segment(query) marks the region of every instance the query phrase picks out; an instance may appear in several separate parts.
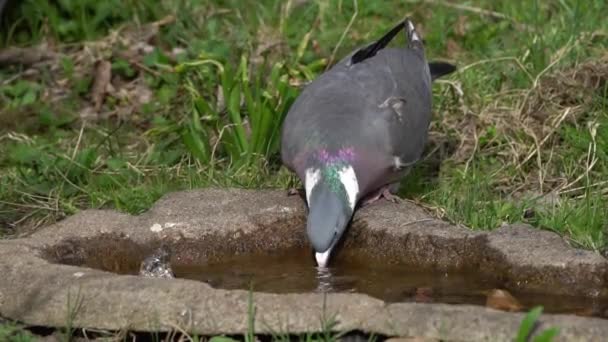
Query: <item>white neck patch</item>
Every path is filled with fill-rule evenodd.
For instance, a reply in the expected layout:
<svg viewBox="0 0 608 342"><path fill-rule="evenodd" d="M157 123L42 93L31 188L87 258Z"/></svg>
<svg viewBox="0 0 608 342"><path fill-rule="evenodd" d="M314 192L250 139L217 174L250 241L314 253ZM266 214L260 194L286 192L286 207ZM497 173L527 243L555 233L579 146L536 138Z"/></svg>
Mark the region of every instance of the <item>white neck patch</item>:
<svg viewBox="0 0 608 342"><path fill-rule="evenodd" d="M310 168L306 170L305 177L305 188L307 203L310 207L310 194L312 193L312 189L316 186L320 179L321 173L319 169Z"/></svg>
<svg viewBox="0 0 608 342"><path fill-rule="evenodd" d="M343 186L346 192L351 210L354 210L359 192L358 181L354 170L352 166L348 165L338 170L339 179ZM315 186L317 185L321 178L321 171L318 169L310 168L306 170L305 189L307 202L310 206L310 196Z"/></svg>
<svg viewBox="0 0 608 342"><path fill-rule="evenodd" d="M352 166L348 165L338 171L339 178L341 183L342 183L347 194L351 210L354 210L359 192L358 182L356 176L355 172Z"/></svg>

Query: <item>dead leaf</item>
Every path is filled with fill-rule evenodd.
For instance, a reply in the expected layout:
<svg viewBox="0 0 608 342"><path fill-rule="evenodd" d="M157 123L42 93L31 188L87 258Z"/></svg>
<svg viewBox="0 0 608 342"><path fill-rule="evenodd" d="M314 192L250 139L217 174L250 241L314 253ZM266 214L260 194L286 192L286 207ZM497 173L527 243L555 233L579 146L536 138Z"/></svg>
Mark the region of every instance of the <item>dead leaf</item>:
<svg viewBox="0 0 608 342"><path fill-rule="evenodd" d="M492 289L487 295L486 302L486 306L494 309L506 311L519 311L523 309L523 305L514 297L506 290L498 289Z"/></svg>
<svg viewBox="0 0 608 342"><path fill-rule="evenodd" d="M468 17L464 15L460 15L457 20L454 29L454 31L457 36L464 37L466 34L468 30Z"/></svg>
<svg viewBox="0 0 608 342"><path fill-rule="evenodd" d="M279 31L271 27L262 25L258 30L256 36L256 48L250 58L250 63L254 65L259 65L263 63L267 60L273 61L279 59L284 53L286 43Z"/></svg>
<svg viewBox="0 0 608 342"><path fill-rule="evenodd" d="M136 86L133 90L133 94L135 98L136 103L139 105L147 104L147 103L151 102L153 96L153 92L150 90L148 86L142 83Z"/></svg>
<svg viewBox="0 0 608 342"><path fill-rule="evenodd" d="M131 26L124 29L122 34L123 38L133 43L138 42L150 43L158 34L160 28L167 25L172 24L176 19L174 15L169 15L157 21L140 26Z"/></svg>
<svg viewBox="0 0 608 342"><path fill-rule="evenodd" d="M226 107L225 98L222 85L217 87L216 98L216 107L218 112L220 112L224 111Z"/></svg>
<svg viewBox="0 0 608 342"><path fill-rule="evenodd" d="M433 296L433 289L429 287L419 287L421 288L416 288L416 291L414 297L414 301L420 303L428 303L433 301L432 294Z"/></svg>
<svg viewBox="0 0 608 342"><path fill-rule="evenodd" d="M458 43L454 40L450 38L446 41L446 45L447 55L451 58L455 57L456 56L461 53L462 49Z"/></svg>
<svg viewBox="0 0 608 342"><path fill-rule="evenodd" d="M582 308L574 311L573 314L579 316L590 317L598 313L592 308Z"/></svg>
<svg viewBox="0 0 608 342"><path fill-rule="evenodd" d="M313 39L312 42L312 47L314 52L318 55L322 55L322 51L320 45L318 41Z"/></svg>
<svg viewBox="0 0 608 342"><path fill-rule="evenodd" d="M26 48L12 47L0 51L0 66L19 65L23 65L27 66L51 59L55 58L57 54L49 49L47 44L42 44L40 45Z"/></svg>
<svg viewBox="0 0 608 342"><path fill-rule="evenodd" d="M95 76L93 85L91 91L91 97L95 111L99 111L104 101L106 93L110 84L111 79L112 75L111 70L111 63L105 60L100 60L102 61L97 62L95 68Z"/></svg>
<svg viewBox="0 0 608 342"><path fill-rule="evenodd" d="M98 118L97 117L97 111L91 106L86 106L80 111L79 116L83 121L93 121Z"/></svg>

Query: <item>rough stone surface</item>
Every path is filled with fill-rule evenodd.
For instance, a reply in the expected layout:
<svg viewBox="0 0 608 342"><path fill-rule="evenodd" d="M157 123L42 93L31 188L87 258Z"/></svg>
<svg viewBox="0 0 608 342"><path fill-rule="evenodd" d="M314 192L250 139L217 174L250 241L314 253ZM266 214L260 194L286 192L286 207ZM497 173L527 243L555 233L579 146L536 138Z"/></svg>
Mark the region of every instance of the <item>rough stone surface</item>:
<svg viewBox="0 0 608 342"><path fill-rule="evenodd" d="M0 316L34 325L65 326L68 315L73 314L75 326L101 329L168 330L178 326L190 332L209 334L247 332L249 295L247 291L213 289L205 283L182 279L154 279L113 273L79 266L92 253L126 258L129 253L145 254L164 242L173 244L175 262L199 262L232 254L276 249L306 244L304 225L306 212L303 200L297 196L287 196L284 191L260 191L209 189L168 194L149 211L139 216L132 216L111 211L87 210L25 238L0 241ZM347 255L371 248L377 256L436 270L476 269L503 277L510 290L602 297L608 296L608 262L599 255L570 247L555 234L520 225L503 227L491 233L477 232L430 218L423 210L409 203L396 204L380 201L358 211L339 253ZM338 319L338 330L357 330L385 335L461 341L509 341L513 338L523 317L522 313L507 313L479 306L411 303L388 304L363 294L327 294L325 305L323 293L273 294L254 292L256 331L261 333L282 332L298 333L320 330L320 318L323 314ZM566 315L543 315L539 328L560 326L560 341L601 341L608 335L607 320ZM113 265L87 265L112 270Z"/></svg>

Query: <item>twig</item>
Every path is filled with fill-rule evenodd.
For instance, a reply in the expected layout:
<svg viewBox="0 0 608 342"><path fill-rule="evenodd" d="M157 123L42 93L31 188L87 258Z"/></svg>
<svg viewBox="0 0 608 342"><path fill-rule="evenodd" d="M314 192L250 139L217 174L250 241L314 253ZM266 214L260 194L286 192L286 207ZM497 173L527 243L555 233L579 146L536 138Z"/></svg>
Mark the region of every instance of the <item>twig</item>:
<svg viewBox="0 0 608 342"><path fill-rule="evenodd" d="M596 187L608 184L608 180L604 181L597 182L589 185L576 187L577 188L566 189L570 186L574 184L579 181L581 177L580 175L578 179L574 181L563 187L564 190L558 190L560 195L578 191L594 187Z"/></svg>
<svg viewBox="0 0 608 342"><path fill-rule="evenodd" d="M51 207L47 206L46 207L42 206L25 204L12 202L1 200L0 199L0 204L3 204L14 207L21 208L35 209L49 211L57 211Z"/></svg>
<svg viewBox="0 0 608 342"><path fill-rule="evenodd" d="M77 142L72 153L71 159L73 162L75 158L78 151L79 150L83 135L85 124L84 120L81 125L81 126L78 137Z"/></svg>
<svg viewBox="0 0 608 342"><path fill-rule="evenodd" d="M432 0L425 0L424 2L426 3L448 7L463 11L474 13L482 16L486 16L498 19L507 20L514 22L516 21L514 19L502 13L485 9L479 7L475 7L466 5L452 3L444 1ZM414 2L418 3L418 1L411 1L411 0L407 2Z"/></svg>
<svg viewBox="0 0 608 342"><path fill-rule="evenodd" d="M421 219L405 222L407 223L402 224L402 226L406 226L410 225L425 222L434 221L437 219L433 218L423 218L425 219Z"/></svg>
<svg viewBox="0 0 608 342"><path fill-rule="evenodd" d="M136 60L130 58L129 63L138 69L142 71L147 72L156 77L160 77L161 75L160 73L150 68Z"/></svg>
<svg viewBox="0 0 608 342"><path fill-rule="evenodd" d="M557 121L557 123L553 126L551 130L542 140L539 144L536 144L536 148L535 148L531 151L529 153L524 160L520 163L518 165L516 169L518 170L537 153L538 153L540 149L549 138L549 137L553 135L553 134L569 114L572 108L571 107L567 107L566 109Z"/></svg>
<svg viewBox="0 0 608 342"><path fill-rule="evenodd" d="M524 109L529 98L533 91L537 88L541 78L545 74L559 62L574 45L572 42L572 38L570 38L566 44L561 48L557 52L555 57L551 63L546 67L534 78L532 87L527 91L522 102L521 101L521 106L519 110L519 116L523 115Z"/></svg>
<svg viewBox="0 0 608 342"><path fill-rule="evenodd" d="M590 128L590 132L592 140L589 145L586 160L586 168L584 173L580 175L573 181L564 186L563 186L556 190L559 194L563 194L579 190L582 190L591 187L601 185L608 183L608 181L599 182L594 184L590 185L583 186L568 190L562 190L569 188L580 181L581 179L585 178L589 179L589 174L590 170L594 167L598 160L596 156L596 152L597 146L596 142L597 126L600 124L594 123Z"/></svg>
<svg viewBox="0 0 608 342"><path fill-rule="evenodd" d="M503 61L511 61L515 62L518 67L526 74L531 81L535 80L534 78L520 60L515 57L510 56L506 57L501 57L476 61L457 70L458 73L462 73L465 71L478 65Z"/></svg>
<svg viewBox="0 0 608 342"><path fill-rule="evenodd" d="M110 62L106 60L101 60L96 63L95 68L95 75L93 84L91 90L91 97L95 111L95 112L99 112L104 102L107 93L108 87L111 83L112 73L112 66Z"/></svg>
<svg viewBox="0 0 608 342"><path fill-rule="evenodd" d="M466 162L464 172L462 177L463 179L466 177L470 164L475 156L479 146L479 139L478 137L476 128L473 129L474 139L475 143L474 144L473 150L470 155Z"/></svg>
<svg viewBox="0 0 608 342"><path fill-rule="evenodd" d="M25 48L13 47L0 51L0 66L6 66L18 64L27 66L51 59L56 58L58 55L43 45Z"/></svg>
<svg viewBox="0 0 608 342"><path fill-rule="evenodd" d="M234 124L228 124L222 127L214 144L210 158L210 164L212 164L215 162L214 161L216 150L226 129L238 125L233 123Z"/></svg>

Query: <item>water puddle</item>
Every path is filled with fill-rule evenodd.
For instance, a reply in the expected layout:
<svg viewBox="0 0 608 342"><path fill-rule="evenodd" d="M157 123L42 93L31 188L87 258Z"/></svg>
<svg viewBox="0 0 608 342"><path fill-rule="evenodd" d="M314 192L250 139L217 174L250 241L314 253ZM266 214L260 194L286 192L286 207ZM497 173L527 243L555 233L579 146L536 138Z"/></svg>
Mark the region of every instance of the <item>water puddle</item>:
<svg viewBox="0 0 608 342"><path fill-rule="evenodd" d="M182 249L177 246L171 247L170 263L163 264L164 253L158 255L159 248L138 245L125 240L116 240L106 246L104 242L71 243L49 250L47 259L61 263L99 269L120 274L127 274L153 276L157 274L165 275L171 270L171 277L202 281L217 289L239 289L270 293L349 292L363 293L388 302L408 302L482 305L510 311L527 310L537 305L542 305L547 313L565 313L608 318L608 300L585 297L575 297L507 292L507 299L495 297L497 293L504 294L504 279L499 275L487 275L473 269L443 272L417 268L398 262L371 257L364 253L343 251L332 260L330 268L322 269L316 268L311 249L304 247L295 247L272 251L246 252L235 252L202 260L185 257ZM148 265L141 266L144 260L151 261Z"/></svg>
<svg viewBox="0 0 608 342"><path fill-rule="evenodd" d="M333 260L331 267L324 269L314 267L314 260L310 251L306 249L293 249L270 254L259 254L235 256L203 265L174 265L173 269L177 278L183 278L202 281L216 288L229 289L252 289L259 292L278 293L335 292L351 292L364 293L387 302L412 302L485 305L494 289L501 288L501 281L481 276L474 271L444 272L434 272L362 258L338 258ZM542 304L546 313L573 313L588 316L608 317L608 303L588 298L572 297L518 293L512 293L524 310Z"/></svg>
<svg viewBox="0 0 608 342"><path fill-rule="evenodd" d="M203 281L216 288L231 289L247 289L251 286L256 291L274 293L328 292L360 292L390 302L414 301L419 292L429 288L433 293L432 298L442 302L459 303L481 303L486 300L482 292L495 286L491 280L480 278L471 273L443 274L425 272L397 265L381 264L374 260L365 260L361 258L337 258L332 260L331 267L323 269L315 267L311 252L307 249L294 249L275 253L244 255L225 258L221 261L200 265L173 265L176 277Z"/></svg>

